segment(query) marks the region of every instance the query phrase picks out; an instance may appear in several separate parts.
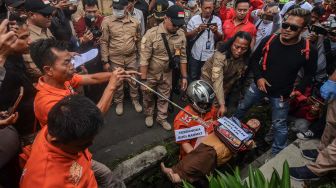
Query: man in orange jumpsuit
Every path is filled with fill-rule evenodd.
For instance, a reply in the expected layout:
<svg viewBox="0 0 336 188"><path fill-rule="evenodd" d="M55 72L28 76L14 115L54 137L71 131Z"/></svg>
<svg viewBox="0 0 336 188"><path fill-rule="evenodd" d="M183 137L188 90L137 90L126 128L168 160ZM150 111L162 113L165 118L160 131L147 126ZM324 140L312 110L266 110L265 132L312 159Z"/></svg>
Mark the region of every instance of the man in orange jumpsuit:
<svg viewBox="0 0 336 188"><path fill-rule="evenodd" d="M105 123L101 112L92 101L85 97L78 95L71 95L64 98L52 107L48 116L48 126L44 126L37 136L33 144L31 154L23 170L20 185L21 188L36 187L50 188L61 187L68 188L72 187L81 188L88 188L107 187L125 187L124 183L119 181L114 180L110 170L101 164L97 164L106 169L100 169L100 174L104 170L106 179L102 180L95 176L97 171L94 167L98 162L92 160L92 155L87 149L92 143L94 138Z"/></svg>

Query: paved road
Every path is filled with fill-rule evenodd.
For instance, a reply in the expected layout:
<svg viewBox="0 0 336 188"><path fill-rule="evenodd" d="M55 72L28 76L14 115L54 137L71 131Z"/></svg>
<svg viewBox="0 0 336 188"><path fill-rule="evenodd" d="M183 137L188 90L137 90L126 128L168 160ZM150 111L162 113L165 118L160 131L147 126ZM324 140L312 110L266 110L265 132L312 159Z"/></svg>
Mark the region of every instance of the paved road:
<svg viewBox="0 0 336 188"><path fill-rule="evenodd" d="M173 137L173 131L165 131L162 127L155 123L152 128L147 128L144 121L145 117L142 113L137 113L133 107L133 106L128 98L124 103L124 114L121 116L117 116L115 112L115 106L114 104L106 115L105 122L105 126L97 136L93 145L90 149L93 154L93 158L111 167L117 162L130 156L140 152L147 148L145 146L153 145ZM178 110L175 109L173 114L169 114L169 122L172 122L173 118L176 114Z"/></svg>

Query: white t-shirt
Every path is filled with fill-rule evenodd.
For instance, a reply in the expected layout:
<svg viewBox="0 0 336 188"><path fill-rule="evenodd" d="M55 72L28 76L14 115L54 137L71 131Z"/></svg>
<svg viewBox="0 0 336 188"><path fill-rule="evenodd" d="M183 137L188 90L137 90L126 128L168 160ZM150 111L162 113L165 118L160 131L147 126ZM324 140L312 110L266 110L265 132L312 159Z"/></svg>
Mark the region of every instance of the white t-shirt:
<svg viewBox="0 0 336 188"><path fill-rule="evenodd" d="M251 15L255 22L256 23L254 23L257 28L258 25L256 37L256 42L253 50L255 50L263 38L270 35L280 28L280 18L279 14L275 15L273 22L269 21L265 21L261 20L259 16L257 16L259 9L257 10L252 11Z"/></svg>
<svg viewBox="0 0 336 188"><path fill-rule="evenodd" d="M206 29L202 34L197 40L193 46L191 52L192 57L197 60L203 61L207 61L213 54L215 45L214 34L210 29ZM201 18L201 15L194 15L190 20L187 25L187 32L191 32L193 30L197 28L203 23L207 23L208 19ZM222 34L223 33L222 28L222 23L220 18L216 16L213 16L211 23L216 23L218 27L218 32ZM210 44L210 48L206 50L206 44L209 40Z"/></svg>

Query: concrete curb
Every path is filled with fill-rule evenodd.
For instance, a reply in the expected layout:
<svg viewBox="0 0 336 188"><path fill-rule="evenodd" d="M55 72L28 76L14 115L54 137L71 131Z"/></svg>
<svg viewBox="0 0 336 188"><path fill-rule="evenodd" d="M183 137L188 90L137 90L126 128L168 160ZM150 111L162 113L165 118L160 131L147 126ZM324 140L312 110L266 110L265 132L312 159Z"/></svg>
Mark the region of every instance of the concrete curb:
<svg viewBox="0 0 336 188"><path fill-rule="evenodd" d="M139 174L143 171L158 163L158 162L164 158L167 153L166 147L162 146L157 146L155 147L140 154L139 154L132 158L125 161L124 161L120 164L112 171L113 175L117 178L122 180L125 181L129 180L133 177Z"/></svg>

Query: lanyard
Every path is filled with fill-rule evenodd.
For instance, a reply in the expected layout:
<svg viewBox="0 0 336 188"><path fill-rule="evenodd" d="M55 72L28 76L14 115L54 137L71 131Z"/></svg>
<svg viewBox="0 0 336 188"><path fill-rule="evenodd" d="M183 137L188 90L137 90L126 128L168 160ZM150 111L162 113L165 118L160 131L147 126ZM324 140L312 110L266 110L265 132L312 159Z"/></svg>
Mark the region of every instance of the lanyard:
<svg viewBox="0 0 336 188"><path fill-rule="evenodd" d="M210 28L207 28L208 34L207 40L209 43L210 39ZM210 23L208 22L211 20L212 20L210 16L209 20L208 19L207 23L204 22L202 16L200 15L202 23L205 24Z"/></svg>

